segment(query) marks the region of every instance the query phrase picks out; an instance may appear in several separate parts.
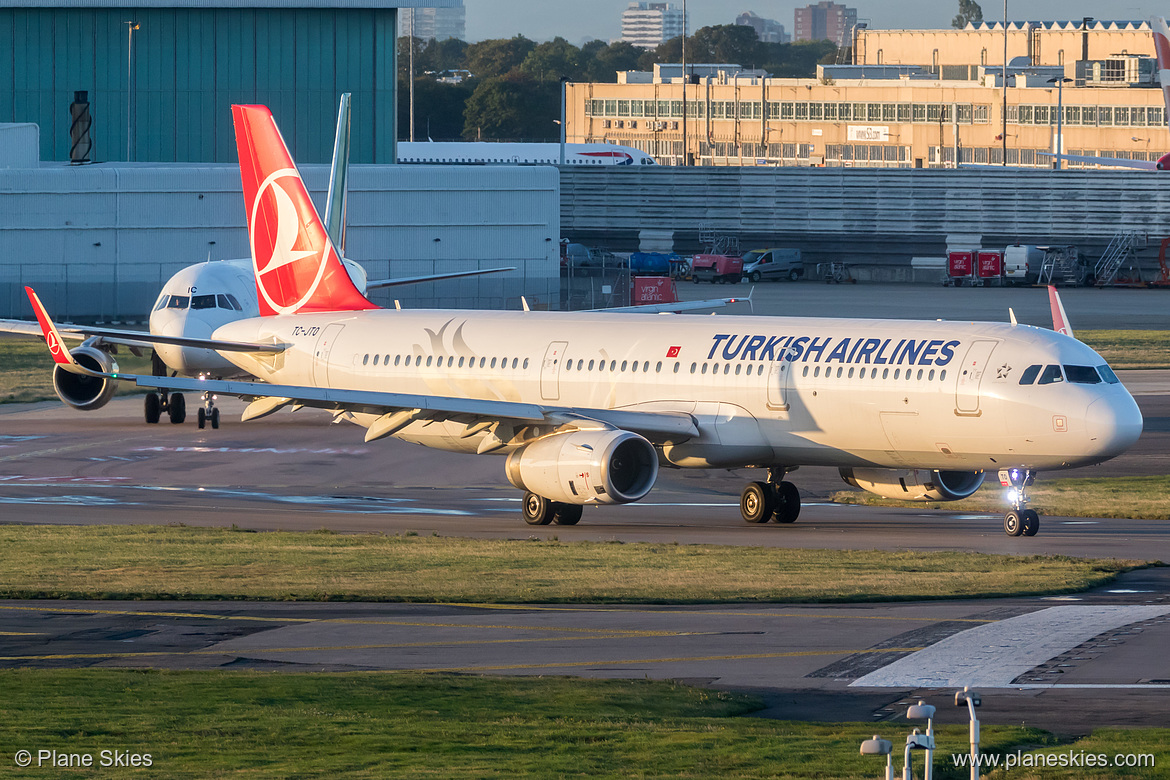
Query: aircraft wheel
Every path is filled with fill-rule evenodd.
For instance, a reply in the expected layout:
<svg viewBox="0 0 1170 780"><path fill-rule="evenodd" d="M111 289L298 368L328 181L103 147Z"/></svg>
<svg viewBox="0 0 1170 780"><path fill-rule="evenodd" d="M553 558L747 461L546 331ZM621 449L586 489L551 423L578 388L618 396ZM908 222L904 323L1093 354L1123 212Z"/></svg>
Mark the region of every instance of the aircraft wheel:
<svg viewBox="0 0 1170 780"><path fill-rule="evenodd" d="M212 408L210 415L211 426L214 430L219 428L220 416L218 408Z"/></svg>
<svg viewBox="0 0 1170 780"><path fill-rule="evenodd" d="M158 394L154 392L150 392L145 396L144 403L145 421L149 424L157 424L161 417L161 404Z"/></svg>
<svg viewBox="0 0 1170 780"><path fill-rule="evenodd" d="M762 482L750 482L742 491L740 504L741 514L745 522L752 524L759 524L768 522L775 510L775 498L770 485Z"/></svg>
<svg viewBox="0 0 1170 780"><path fill-rule="evenodd" d="M197 412L197 425L200 430L204 429L207 420L207 416L205 408L200 407Z"/></svg>
<svg viewBox="0 0 1170 780"><path fill-rule="evenodd" d="M776 493L777 499L774 521L782 524L794 523L799 516L801 507L799 491L793 483L786 481L782 481L776 487Z"/></svg>
<svg viewBox="0 0 1170 780"><path fill-rule="evenodd" d="M1023 527L1021 513L1016 510L1009 510L1004 517L1004 529L1006 534L1013 537L1019 537L1023 531Z"/></svg>
<svg viewBox="0 0 1170 780"><path fill-rule="evenodd" d="M576 525L581 519L583 512L583 506L578 505L554 502L555 506L552 522L557 525L566 526Z"/></svg>
<svg viewBox="0 0 1170 780"><path fill-rule="evenodd" d="M1039 529L1040 523L1039 514L1034 510L1028 509L1021 512L1022 528L1023 535L1031 537L1036 535Z"/></svg>
<svg viewBox="0 0 1170 780"><path fill-rule="evenodd" d="M530 525L547 525L553 520L554 512L554 503L548 499L528 491L523 498L522 509L525 522Z"/></svg>
<svg viewBox="0 0 1170 780"><path fill-rule="evenodd" d="M168 413L171 424L182 424L185 420L185 398L183 394L179 393L171 393L168 405Z"/></svg>

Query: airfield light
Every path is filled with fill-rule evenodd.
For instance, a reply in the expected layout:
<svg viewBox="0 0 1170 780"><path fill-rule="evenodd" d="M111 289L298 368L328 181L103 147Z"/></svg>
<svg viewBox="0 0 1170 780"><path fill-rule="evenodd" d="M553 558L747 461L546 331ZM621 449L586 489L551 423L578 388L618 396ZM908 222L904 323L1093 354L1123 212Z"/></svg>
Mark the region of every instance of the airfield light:
<svg viewBox="0 0 1170 780"><path fill-rule="evenodd" d="M1007 495L1006 495L1008 503L1013 506L1017 504L1019 496L1019 492L1016 488L1012 488L1007 491Z"/></svg>
<svg viewBox="0 0 1170 780"><path fill-rule="evenodd" d="M887 759L885 780L893 780L892 755L893 746L891 741L880 738L877 734L871 739L866 740L861 743L860 750L861 755L884 755Z"/></svg>
<svg viewBox="0 0 1170 780"><path fill-rule="evenodd" d="M934 740L933 719L936 709L933 705L926 704L922 699L918 703L909 707L906 714L907 720L927 720L926 739L929 743L926 748L926 765L924 773L924 780L933 780L933 754Z"/></svg>
<svg viewBox="0 0 1170 780"><path fill-rule="evenodd" d="M975 707L981 706L981 696L976 692L965 686L963 690L955 693L955 705L960 707L967 706L970 718L970 780L979 780L979 764L978 760L979 750L979 722L975 713Z"/></svg>
<svg viewBox="0 0 1170 780"><path fill-rule="evenodd" d="M932 750L933 746L933 738L925 734L922 734L919 729L915 728L911 734L907 736L904 757L903 780L914 780L911 761L911 752L916 749Z"/></svg>

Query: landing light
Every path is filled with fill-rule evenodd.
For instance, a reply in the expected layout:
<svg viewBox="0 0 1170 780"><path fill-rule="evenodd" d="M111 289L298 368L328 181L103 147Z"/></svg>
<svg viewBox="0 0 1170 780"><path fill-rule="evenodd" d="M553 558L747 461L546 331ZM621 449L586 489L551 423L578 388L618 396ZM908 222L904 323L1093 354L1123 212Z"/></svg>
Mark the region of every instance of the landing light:
<svg viewBox="0 0 1170 780"><path fill-rule="evenodd" d="M1012 488L1008 490L1006 495L1008 503L1014 506L1018 502L1019 496L1019 492L1016 488Z"/></svg>

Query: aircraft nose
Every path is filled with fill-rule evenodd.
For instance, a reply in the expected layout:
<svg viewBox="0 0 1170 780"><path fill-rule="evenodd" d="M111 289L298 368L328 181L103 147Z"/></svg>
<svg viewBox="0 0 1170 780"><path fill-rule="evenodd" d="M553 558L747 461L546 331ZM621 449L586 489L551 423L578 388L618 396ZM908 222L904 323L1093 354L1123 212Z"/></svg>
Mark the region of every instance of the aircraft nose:
<svg viewBox="0 0 1170 780"><path fill-rule="evenodd" d="M1123 398L1099 398L1088 405L1086 412L1086 425L1089 436L1097 453L1109 457L1114 457L1125 451L1137 441L1143 429L1143 420L1140 410L1132 397L1127 392Z"/></svg>

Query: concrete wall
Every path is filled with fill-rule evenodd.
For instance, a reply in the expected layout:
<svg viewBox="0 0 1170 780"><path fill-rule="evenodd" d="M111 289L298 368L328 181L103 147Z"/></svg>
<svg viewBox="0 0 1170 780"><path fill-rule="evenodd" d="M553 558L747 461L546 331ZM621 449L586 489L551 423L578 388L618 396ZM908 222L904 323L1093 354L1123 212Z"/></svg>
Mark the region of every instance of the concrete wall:
<svg viewBox="0 0 1170 780"><path fill-rule="evenodd" d="M808 263L841 260L861 265L905 267L908 282L910 258L945 256L948 238L957 235L984 248L1001 248L1012 243L1075 244L1091 259L1099 256L1118 229L1147 232L1150 246L1142 255L1147 265L1155 263L1159 240L1170 233L1170 173L1133 171L1032 171L988 168L944 170L772 168L662 168L567 170L562 172L562 232L571 239L617 251L636 251L643 230L672 231L674 248L681 253L697 252L700 226L740 238L742 249L767 246L801 247Z"/></svg>
<svg viewBox="0 0 1170 780"><path fill-rule="evenodd" d="M32 285L59 319L115 321L144 319L162 284L178 269L203 260L245 257L249 254L238 168L233 167L100 165L76 167L62 166L0 172L0 317L32 317L22 286ZM351 168L347 256L365 264L371 279L412 276L462 269L516 266L516 271L469 279L402 287L373 295L375 301L389 306L396 297L406 306L519 308L519 296L526 295L533 306L556 305L559 287L559 190L557 170L546 167L503 167L355 166ZM302 173L320 209L329 172L326 166L305 166Z"/></svg>

